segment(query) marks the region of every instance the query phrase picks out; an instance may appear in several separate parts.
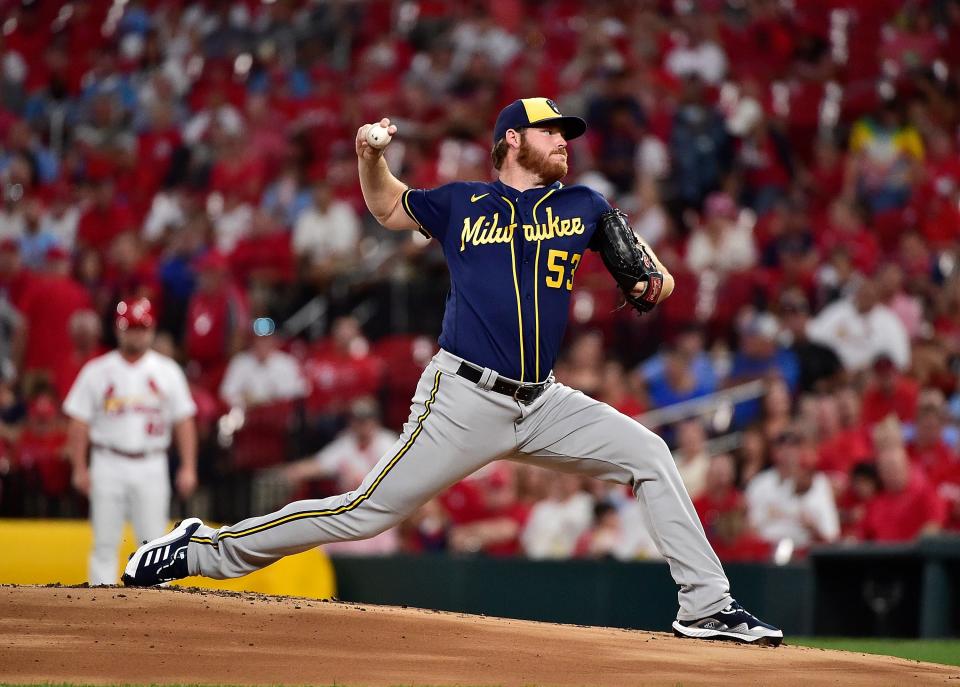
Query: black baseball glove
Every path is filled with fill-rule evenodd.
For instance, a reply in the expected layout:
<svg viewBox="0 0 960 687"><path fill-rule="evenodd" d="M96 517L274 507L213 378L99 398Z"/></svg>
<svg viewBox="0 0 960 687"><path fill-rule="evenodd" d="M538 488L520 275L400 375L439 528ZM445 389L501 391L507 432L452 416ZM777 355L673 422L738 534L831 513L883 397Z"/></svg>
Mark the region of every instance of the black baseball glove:
<svg viewBox="0 0 960 687"><path fill-rule="evenodd" d="M663 276L648 252L640 243L627 221L626 215L619 210L614 209L603 213L598 220L597 226L591 245L600 255L606 267L615 279L627 302L641 313L649 312L655 307L659 299L663 284ZM648 285L640 297L631 294L638 282L644 282Z"/></svg>

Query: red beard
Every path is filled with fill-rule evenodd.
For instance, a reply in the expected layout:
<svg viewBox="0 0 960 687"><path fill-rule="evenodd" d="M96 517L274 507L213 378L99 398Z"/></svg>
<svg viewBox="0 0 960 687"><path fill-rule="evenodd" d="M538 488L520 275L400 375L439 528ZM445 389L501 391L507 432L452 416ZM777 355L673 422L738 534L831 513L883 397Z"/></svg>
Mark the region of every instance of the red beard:
<svg viewBox="0 0 960 687"><path fill-rule="evenodd" d="M523 168L539 177L541 182L545 187L561 179L567 174L568 170L565 151L561 154L556 154L557 150L547 154L537 153L523 137L516 161Z"/></svg>

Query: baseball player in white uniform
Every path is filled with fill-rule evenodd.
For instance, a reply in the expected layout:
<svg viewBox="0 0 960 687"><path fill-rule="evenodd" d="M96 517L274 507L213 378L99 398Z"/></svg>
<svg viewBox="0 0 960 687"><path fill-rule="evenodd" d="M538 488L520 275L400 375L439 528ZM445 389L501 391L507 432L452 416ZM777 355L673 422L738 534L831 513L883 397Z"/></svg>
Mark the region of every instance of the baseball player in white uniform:
<svg viewBox="0 0 960 687"><path fill-rule="evenodd" d="M144 298L121 301L116 310L117 349L92 360L83 367L64 401L63 412L69 417L68 446L74 487L89 497L94 541L89 563L88 579L91 586L117 583L118 551L124 523L131 520L138 541L155 539L166 531L171 493L167 457L171 436L175 437L181 462L176 477L177 492L184 498L196 488L196 431L193 418L197 412L184 375L177 362L150 349L155 333L155 320L150 302Z"/></svg>
<svg viewBox="0 0 960 687"><path fill-rule="evenodd" d="M783 632L748 613L730 594L728 580L707 538L666 443L653 432L609 406L555 381L552 371L566 327L575 272L586 249L597 250L630 304L646 313L673 290L673 277L603 197L584 186L565 186L559 181L567 172L567 141L585 132L584 120L562 115L553 100L528 97L503 108L494 129L492 159L500 178L492 183L455 182L430 190L410 189L392 174L382 153L397 129L386 119L358 130L356 141L360 186L370 212L388 230L420 230L441 244L452 279L437 354L421 376L402 435L355 490L325 499L294 502L276 512L215 529L192 517L160 539L141 546L128 562L122 578L126 584L146 586L197 574L213 578L239 577L291 554L336 541L368 538L398 523L435 494L495 460L510 459L630 485L650 525L650 531L678 587L679 612L672 628L678 636L778 645Z"/></svg>

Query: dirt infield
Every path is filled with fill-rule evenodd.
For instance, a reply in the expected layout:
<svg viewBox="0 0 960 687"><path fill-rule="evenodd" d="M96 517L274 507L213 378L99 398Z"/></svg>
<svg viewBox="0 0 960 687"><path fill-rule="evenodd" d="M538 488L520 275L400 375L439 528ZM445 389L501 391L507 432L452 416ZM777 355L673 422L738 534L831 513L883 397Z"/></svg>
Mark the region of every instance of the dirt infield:
<svg viewBox="0 0 960 687"><path fill-rule="evenodd" d="M952 684L960 687L960 669L893 658L787 646L774 649L676 639L668 634L558 625L390 607L378 607L256 595L168 589L81 588L0 586L0 682L149 683L369 685L461 685L633 687L637 685L855 685Z"/></svg>

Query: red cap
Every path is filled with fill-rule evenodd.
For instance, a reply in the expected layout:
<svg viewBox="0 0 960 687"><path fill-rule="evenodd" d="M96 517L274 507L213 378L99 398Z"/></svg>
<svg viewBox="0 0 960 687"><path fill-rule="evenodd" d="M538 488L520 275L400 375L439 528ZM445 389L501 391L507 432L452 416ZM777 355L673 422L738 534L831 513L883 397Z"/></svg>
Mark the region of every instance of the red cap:
<svg viewBox="0 0 960 687"><path fill-rule="evenodd" d="M115 321L117 329L124 331L134 328L149 328L154 326L155 320L150 301L145 298L133 298L124 300L117 304Z"/></svg>

